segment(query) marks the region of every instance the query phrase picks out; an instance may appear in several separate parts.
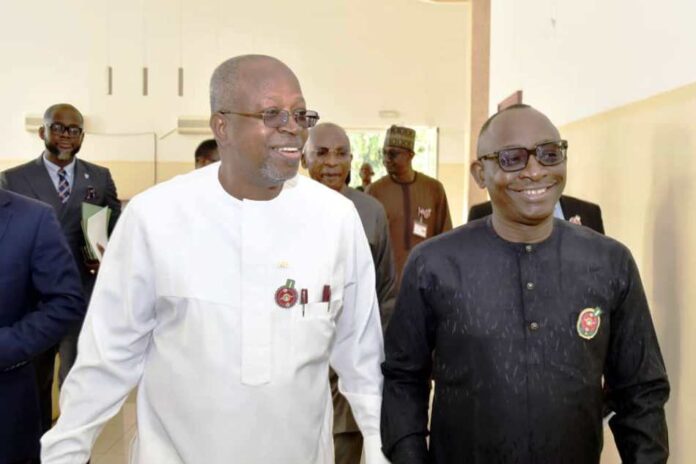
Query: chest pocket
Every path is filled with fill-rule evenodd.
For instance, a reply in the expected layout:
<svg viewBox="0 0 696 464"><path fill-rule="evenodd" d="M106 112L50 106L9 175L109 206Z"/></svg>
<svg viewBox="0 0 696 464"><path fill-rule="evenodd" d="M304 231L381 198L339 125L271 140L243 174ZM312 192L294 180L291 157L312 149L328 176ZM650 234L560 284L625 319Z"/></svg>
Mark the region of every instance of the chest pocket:
<svg viewBox="0 0 696 464"><path fill-rule="evenodd" d="M292 320L292 347L294 359L301 364L310 363L310 364L327 362L335 334L337 318L342 309L342 300L335 299L329 302L316 302L303 305L299 304L293 309Z"/></svg>
<svg viewBox="0 0 696 464"><path fill-rule="evenodd" d="M278 303L280 287L276 292L275 311L288 312L289 318L285 319L290 333L292 360L300 365L322 363L327 360L335 335L337 321L343 309L343 290L344 282L342 270L331 270L327 262L314 267L300 265L293 268L273 270L269 275L275 275L275 281L287 285L290 275L297 279L292 280L295 292L295 302L290 308L284 309L280 308ZM306 293L306 301L303 305L303 289Z"/></svg>

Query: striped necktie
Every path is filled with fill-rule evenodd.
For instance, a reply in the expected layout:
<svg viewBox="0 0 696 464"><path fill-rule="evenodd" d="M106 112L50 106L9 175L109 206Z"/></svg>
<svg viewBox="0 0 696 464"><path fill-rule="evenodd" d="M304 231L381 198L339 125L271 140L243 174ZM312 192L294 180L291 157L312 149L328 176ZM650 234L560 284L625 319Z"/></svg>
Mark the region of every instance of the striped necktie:
<svg viewBox="0 0 696 464"><path fill-rule="evenodd" d="M70 184L69 184L66 171L62 167L58 171L59 182L58 183L58 196L62 203L66 203L68 201L70 194Z"/></svg>

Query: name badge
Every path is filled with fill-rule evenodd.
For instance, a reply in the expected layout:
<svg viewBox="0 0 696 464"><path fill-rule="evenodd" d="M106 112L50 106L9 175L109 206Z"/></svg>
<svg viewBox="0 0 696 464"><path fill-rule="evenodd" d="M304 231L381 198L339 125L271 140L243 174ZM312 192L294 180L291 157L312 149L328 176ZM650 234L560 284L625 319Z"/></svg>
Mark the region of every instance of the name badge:
<svg viewBox="0 0 696 464"><path fill-rule="evenodd" d="M413 234L420 237L425 238L427 237L427 232L428 226L424 222L417 220L415 220L413 226Z"/></svg>

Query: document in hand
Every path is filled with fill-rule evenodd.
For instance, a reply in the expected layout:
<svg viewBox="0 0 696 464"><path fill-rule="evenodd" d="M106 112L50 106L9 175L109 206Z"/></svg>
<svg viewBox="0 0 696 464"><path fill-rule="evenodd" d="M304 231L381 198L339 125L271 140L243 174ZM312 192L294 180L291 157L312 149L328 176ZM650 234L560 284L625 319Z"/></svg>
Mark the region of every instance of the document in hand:
<svg viewBox="0 0 696 464"><path fill-rule="evenodd" d="M106 206L101 206L83 202L82 205L82 220L81 224L86 244L86 252L90 259L101 261L103 253L108 241L108 226L111 214L111 209Z"/></svg>

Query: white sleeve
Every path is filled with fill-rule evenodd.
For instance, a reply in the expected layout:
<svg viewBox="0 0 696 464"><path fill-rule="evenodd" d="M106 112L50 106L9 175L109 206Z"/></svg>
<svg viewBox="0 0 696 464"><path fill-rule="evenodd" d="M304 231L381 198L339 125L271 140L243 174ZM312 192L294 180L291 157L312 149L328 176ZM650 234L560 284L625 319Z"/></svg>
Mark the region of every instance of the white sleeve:
<svg viewBox="0 0 696 464"><path fill-rule="evenodd" d="M344 225L342 242L347 249L345 253L345 278L343 298L343 310L337 322L335 342L331 353L330 362L339 377L339 389L348 401L356 421L364 437L364 451L367 464L389 463L381 452L380 423L383 377L381 371L381 364L384 359L383 340L379 310L375 287L375 272L369 246L358 213L353 209L353 214L347 218Z"/></svg>
<svg viewBox="0 0 696 464"><path fill-rule="evenodd" d="M41 462L45 464L70 464L87 461L92 447L104 424L118 412L131 389L138 383L143 371L144 359L155 323L154 307L155 303L154 272L144 224L138 214L137 199L126 208L115 229L106 251L79 339L77 360L63 386L60 397L61 415L55 427L42 437Z"/></svg>

